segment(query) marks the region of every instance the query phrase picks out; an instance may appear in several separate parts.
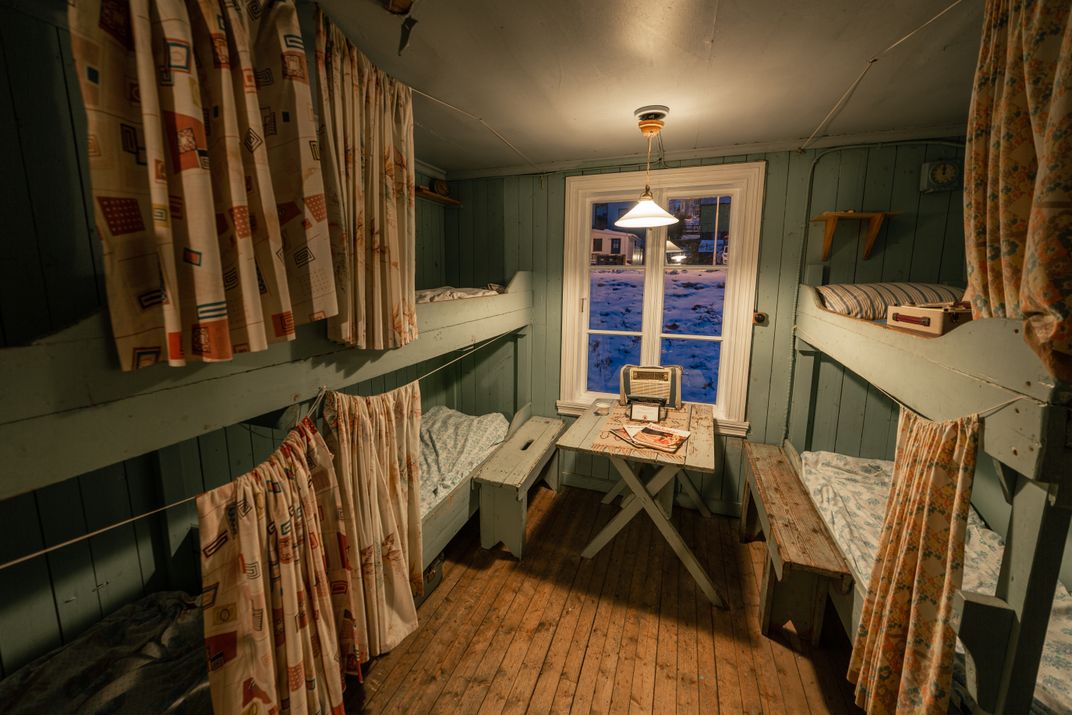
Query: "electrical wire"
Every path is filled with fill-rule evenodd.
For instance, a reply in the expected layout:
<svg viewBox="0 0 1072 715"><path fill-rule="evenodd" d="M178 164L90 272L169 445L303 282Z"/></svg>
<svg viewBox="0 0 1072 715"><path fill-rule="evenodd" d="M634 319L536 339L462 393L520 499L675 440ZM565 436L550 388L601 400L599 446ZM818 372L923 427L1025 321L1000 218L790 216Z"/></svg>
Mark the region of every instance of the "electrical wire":
<svg viewBox="0 0 1072 715"><path fill-rule="evenodd" d="M798 149L803 152L829 124L845 105L854 93L872 67L885 55L931 24L936 21L962 2L962 0L954 0L953 2L928 20L868 60L860 73L835 103L834 105L815 129Z"/></svg>
<svg viewBox="0 0 1072 715"><path fill-rule="evenodd" d="M538 168L537 164L519 149L504 136L482 118L474 114L432 95L415 88L411 87L413 92L463 115L480 123L501 141L534 168Z"/></svg>

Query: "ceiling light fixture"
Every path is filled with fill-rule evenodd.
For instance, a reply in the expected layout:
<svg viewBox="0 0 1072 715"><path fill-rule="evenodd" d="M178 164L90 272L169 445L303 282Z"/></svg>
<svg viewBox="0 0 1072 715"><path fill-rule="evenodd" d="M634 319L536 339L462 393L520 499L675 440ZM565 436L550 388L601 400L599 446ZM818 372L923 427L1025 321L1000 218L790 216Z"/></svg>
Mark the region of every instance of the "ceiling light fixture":
<svg viewBox="0 0 1072 715"><path fill-rule="evenodd" d="M659 134L664 124L664 120L669 111L668 107L661 105L649 105L635 110L634 115L638 121L638 126L648 142L645 175L645 188L636 205L628 212L615 222L616 226L624 228L651 228L677 223L679 219L666 211L653 200L650 188L650 166L652 142Z"/></svg>

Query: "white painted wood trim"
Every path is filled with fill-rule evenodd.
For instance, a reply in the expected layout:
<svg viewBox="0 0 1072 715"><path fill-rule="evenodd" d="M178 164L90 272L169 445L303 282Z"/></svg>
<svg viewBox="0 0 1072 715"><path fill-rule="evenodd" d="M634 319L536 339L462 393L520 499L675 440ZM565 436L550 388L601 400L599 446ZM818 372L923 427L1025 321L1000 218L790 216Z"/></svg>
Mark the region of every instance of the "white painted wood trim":
<svg viewBox="0 0 1072 715"><path fill-rule="evenodd" d="M650 174L653 193L664 203L670 195L694 195L698 192L731 197L730 234L734 243L733 261L728 274L719 374L718 399L714 414L722 433L743 435L740 425L747 427L745 416L752 335L752 312L754 308L766 162L749 162L724 165L691 167L655 171ZM563 266L563 309L559 412L572 415L576 405L589 404L596 399L612 399L615 395L589 392L584 388L587 371L586 318L590 309L588 272L589 220L592 203L633 196L642 180L641 172L566 177L565 232ZM650 360L654 349L656 356L659 335L649 336L642 346L643 359ZM650 331L659 318L651 312L662 307L654 301L645 307L645 327ZM662 266L662 256L649 250L647 274L652 277ZM656 242L665 239L665 228L648 233Z"/></svg>
<svg viewBox="0 0 1072 715"><path fill-rule="evenodd" d="M335 390L518 330L532 323L532 273L517 273L505 294L417 305L419 339L396 350L378 351L350 349L326 339L324 322L299 327L296 341L271 346L267 351L237 355L231 362L173 368L162 365L131 373L120 372L107 319L99 314L31 346L0 350L0 373L20 377L0 383L0 460L6 467L0 483L0 500L136 456L313 397L322 384Z"/></svg>

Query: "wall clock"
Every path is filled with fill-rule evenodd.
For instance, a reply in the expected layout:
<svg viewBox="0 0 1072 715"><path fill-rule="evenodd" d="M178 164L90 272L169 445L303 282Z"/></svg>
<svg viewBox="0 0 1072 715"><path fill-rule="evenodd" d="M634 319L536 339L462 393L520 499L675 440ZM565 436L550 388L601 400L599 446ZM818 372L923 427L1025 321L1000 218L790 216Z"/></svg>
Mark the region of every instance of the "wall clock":
<svg viewBox="0 0 1072 715"><path fill-rule="evenodd" d="M950 160L941 160L922 164L920 179L920 192L933 192L957 189L961 187L962 177L962 167L959 162Z"/></svg>

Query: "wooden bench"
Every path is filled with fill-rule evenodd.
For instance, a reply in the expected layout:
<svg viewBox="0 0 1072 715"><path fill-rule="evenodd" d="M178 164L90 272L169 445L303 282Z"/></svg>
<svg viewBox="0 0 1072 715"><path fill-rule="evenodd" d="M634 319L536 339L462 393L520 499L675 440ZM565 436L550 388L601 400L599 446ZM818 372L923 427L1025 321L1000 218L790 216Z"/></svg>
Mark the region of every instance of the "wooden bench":
<svg viewBox="0 0 1072 715"><path fill-rule="evenodd" d="M828 590L833 589L840 593L849 593L853 586L853 579L845 561L794 468L781 448L771 445L746 442L746 480L740 525L742 541L752 541L764 536L767 543L767 555L761 592L760 615L761 632L768 636L772 626L781 626L792 620L799 636L817 644L820 638Z"/></svg>
<svg viewBox="0 0 1072 715"><path fill-rule="evenodd" d="M474 473L474 481L479 484L479 501L481 546L489 550L501 541L515 557L521 559L524 543L528 492L554 454L556 440L564 425L563 420L543 417L529 417ZM556 476L548 478L551 488L558 488Z"/></svg>

